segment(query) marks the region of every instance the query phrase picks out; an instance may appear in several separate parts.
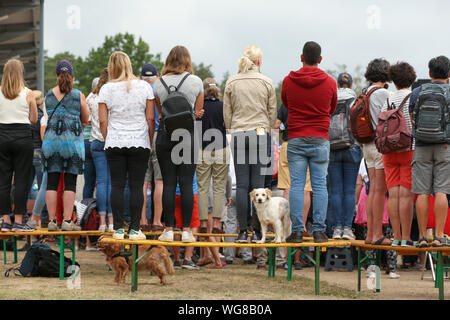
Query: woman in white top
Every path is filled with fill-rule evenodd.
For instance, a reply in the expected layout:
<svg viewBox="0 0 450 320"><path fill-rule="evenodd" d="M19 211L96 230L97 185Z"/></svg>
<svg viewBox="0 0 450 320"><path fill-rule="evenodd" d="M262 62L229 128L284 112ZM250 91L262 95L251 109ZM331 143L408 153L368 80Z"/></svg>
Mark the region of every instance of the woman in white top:
<svg viewBox="0 0 450 320"><path fill-rule="evenodd" d="M23 223L22 217L27 211L27 198L30 185L29 186L30 177L32 172L34 147L30 125L36 123L37 119L37 110L36 101L31 90L25 87L23 77L23 66L22 62L16 59L11 59L5 64L2 77L0 95L0 212L3 216L2 232L14 231L18 232L25 231L31 231L34 229ZM15 186L13 200L15 217L13 226L9 215L12 213L11 202L11 192L13 177Z"/></svg>
<svg viewBox="0 0 450 320"><path fill-rule="evenodd" d="M124 205L124 190L127 179L130 189L130 209L131 221L129 233L129 240L141 240L146 238L140 229L140 219L143 203L143 187L144 179L150 154L151 144L154 132L154 97L152 89L145 81L138 80L133 74L130 58L124 52L114 52L110 57L108 65L109 82L102 86L99 95L99 122L102 135L105 140L105 149L111 176L111 204L114 220L114 239L124 239L123 217Z"/></svg>
<svg viewBox="0 0 450 320"><path fill-rule="evenodd" d="M93 88L86 100L90 112L91 118L90 149L95 167L95 175L97 182L97 207L100 217L100 222L99 231L106 232L104 231L112 232L114 231L113 224L113 218L110 200L111 188L111 179L105 151L104 149L105 141L101 133L98 110L99 93L103 85L108 82L108 68L104 68L101 73L97 83ZM108 230L106 224L106 215L108 215Z"/></svg>

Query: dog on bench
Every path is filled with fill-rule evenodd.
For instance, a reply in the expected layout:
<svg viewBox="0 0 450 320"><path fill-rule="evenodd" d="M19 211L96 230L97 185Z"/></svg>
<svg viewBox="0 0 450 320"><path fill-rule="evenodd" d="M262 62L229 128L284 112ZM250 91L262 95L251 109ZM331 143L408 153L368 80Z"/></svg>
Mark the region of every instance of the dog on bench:
<svg viewBox="0 0 450 320"><path fill-rule="evenodd" d="M265 188L267 189L254 189L250 194L251 199L255 206L257 215L261 224L262 238L258 243L265 243L268 228L270 224L274 230L275 234L274 242L277 243L285 242L287 237L292 233L292 224L290 216L290 212L289 201L281 197L272 197L272 190Z"/></svg>
<svg viewBox="0 0 450 320"><path fill-rule="evenodd" d="M138 270L142 270L145 269L151 272L160 278L161 285L166 285L166 274L173 275L175 272L174 267L168 251L165 247L158 246L151 249L138 263ZM123 254L123 246L118 243L101 243L102 235L98 242L98 250L103 252L106 255L108 263L115 272L115 277L114 281L118 284L125 283L125 278L127 274L132 268L132 262L131 258ZM138 256L140 256L151 246L145 245L140 245L138 248Z"/></svg>

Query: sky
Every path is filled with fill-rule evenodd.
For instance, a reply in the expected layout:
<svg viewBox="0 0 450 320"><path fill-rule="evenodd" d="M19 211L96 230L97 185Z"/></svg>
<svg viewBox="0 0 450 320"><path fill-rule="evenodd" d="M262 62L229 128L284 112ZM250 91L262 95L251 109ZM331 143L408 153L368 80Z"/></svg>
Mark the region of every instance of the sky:
<svg viewBox="0 0 450 320"><path fill-rule="evenodd" d="M428 61L433 57L444 55L450 57L449 24L450 1L446 0L300 0L159 0L45 0L44 27L44 47L50 56L67 50L78 56L86 57L90 49L100 46L106 36L128 32L140 37L150 45L150 53L161 53L163 62L171 48L177 45L184 45L190 51L193 62L211 65L216 79L221 81L225 72L236 73L238 61L247 45L257 45L264 51L261 72L269 77L277 84L291 71L301 68L300 55L305 41L316 41L321 45L323 60L320 69L336 69L336 64L346 64L350 73L359 65L365 68L371 59L383 57L390 62L405 61L413 65L419 78L428 78Z"/></svg>

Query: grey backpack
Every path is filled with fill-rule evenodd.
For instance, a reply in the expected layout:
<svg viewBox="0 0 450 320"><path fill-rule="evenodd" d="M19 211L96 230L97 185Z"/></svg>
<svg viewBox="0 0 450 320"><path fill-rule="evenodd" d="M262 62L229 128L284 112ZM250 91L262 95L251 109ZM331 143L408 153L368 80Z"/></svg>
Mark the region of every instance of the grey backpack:
<svg viewBox="0 0 450 320"><path fill-rule="evenodd" d="M421 142L430 143L445 143L450 140L450 121L449 117L450 95L450 87L448 84L428 83L421 86L421 90L419 94L418 99L414 107L413 117L414 121L413 127L414 137Z"/></svg>
<svg viewBox="0 0 450 320"><path fill-rule="evenodd" d="M351 98L347 99L338 101L336 109L330 119L329 137L330 145L330 150L341 150L350 148L355 142L353 137L351 133L350 124L350 108L355 98Z"/></svg>

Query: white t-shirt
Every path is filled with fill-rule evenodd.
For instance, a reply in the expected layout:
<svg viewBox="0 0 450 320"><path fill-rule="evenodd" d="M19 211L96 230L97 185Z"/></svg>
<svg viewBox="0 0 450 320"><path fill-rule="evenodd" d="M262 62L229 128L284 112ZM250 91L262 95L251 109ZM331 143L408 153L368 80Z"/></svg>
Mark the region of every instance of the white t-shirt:
<svg viewBox="0 0 450 320"><path fill-rule="evenodd" d="M110 82L102 86L99 94L98 103L105 103L108 110L108 120L107 135L105 143L105 149L114 147L123 148L140 147L150 149L150 141L147 122L145 113L147 100L154 100L154 96L152 88L145 81L139 80L132 80L130 91L127 93L127 82Z"/></svg>

